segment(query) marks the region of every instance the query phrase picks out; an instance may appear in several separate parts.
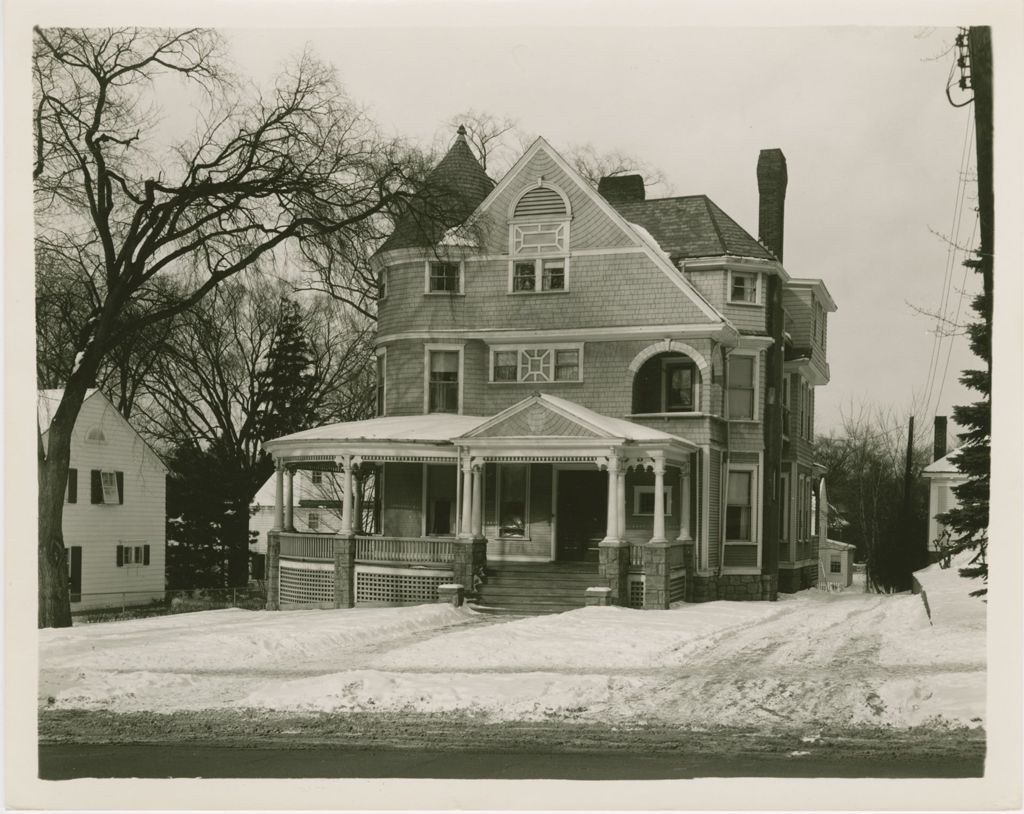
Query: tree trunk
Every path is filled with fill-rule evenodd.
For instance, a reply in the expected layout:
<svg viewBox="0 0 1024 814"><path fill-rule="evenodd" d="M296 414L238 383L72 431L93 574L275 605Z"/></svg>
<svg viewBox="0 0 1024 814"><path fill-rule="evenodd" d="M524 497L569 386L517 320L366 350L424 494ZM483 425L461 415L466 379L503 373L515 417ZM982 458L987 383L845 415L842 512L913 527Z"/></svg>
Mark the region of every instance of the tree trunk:
<svg viewBox="0 0 1024 814"><path fill-rule="evenodd" d="M64 501L70 462L70 448L73 430L85 396L89 378L80 368L70 378L62 400L48 428L45 454L41 437L38 447L38 627L66 627L71 625L71 618L68 576L62 529Z"/></svg>

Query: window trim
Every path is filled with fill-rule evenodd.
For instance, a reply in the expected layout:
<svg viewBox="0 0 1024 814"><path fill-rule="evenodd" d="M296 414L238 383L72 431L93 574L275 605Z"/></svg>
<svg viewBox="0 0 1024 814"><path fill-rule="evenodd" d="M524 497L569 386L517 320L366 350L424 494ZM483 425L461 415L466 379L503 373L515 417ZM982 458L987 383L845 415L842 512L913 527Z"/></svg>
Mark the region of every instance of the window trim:
<svg viewBox="0 0 1024 814"><path fill-rule="evenodd" d="M654 496L655 487L652 483L648 485L633 485L633 498L632 513L634 517L654 517L654 513L653 504L651 512L640 512L640 501L641 495L648 494ZM664 517L672 517L672 497L673 489L672 484L664 484L663 488L664 496Z"/></svg>
<svg viewBox="0 0 1024 814"><path fill-rule="evenodd" d="M424 261L424 296L465 296L465 260L446 260L436 259L428 259ZM456 291L431 290L431 266L434 264L442 264L457 265L458 269L458 287Z"/></svg>
<svg viewBox="0 0 1024 814"><path fill-rule="evenodd" d="M727 303L731 305L758 307L763 305L762 298L762 293L763 285L761 272L746 270L742 271L731 269L729 271L727 297ZM738 275L744 277L754 277L754 300L737 300L733 298L734 277Z"/></svg>
<svg viewBox="0 0 1024 814"><path fill-rule="evenodd" d="M508 266L507 293L514 296L545 295L556 295L569 293L571 286L571 259L567 251L563 254L547 254L539 256L524 256L511 254ZM545 261L555 261L563 261L563 289L543 289L543 265ZM530 290L514 290L515 266L529 261L534 263L534 288Z"/></svg>
<svg viewBox="0 0 1024 814"><path fill-rule="evenodd" d="M661 406L663 414L682 415L690 415L698 411L701 403L701 376L700 369L695 360L687 356L685 360L677 357L667 356L660 360L659 402ZM667 398L667 387L668 383L667 374L668 367L690 367L692 371L691 376L691 387L693 407L689 410L670 410Z"/></svg>
<svg viewBox="0 0 1024 814"><path fill-rule="evenodd" d="M733 350L728 354L725 365L727 374L725 393L725 417L727 421L748 422L759 422L760 408L759 388L760 366L761 356L760 351ZM729 369L730 362L735 356L749 357L753 360L752 371L752 387L753 391L752 404L752 415L748 418L731 418L730 396L733 389L733 384Z"/></svg>
<svg viewBox="0 0 1024 814"><path fill-rule="evenodd" d="M465 377L464 372L464 343L424 343L423 389L423 415L433 414L430 410L430 356L432 352L458 352L458 406L455 414L463 414Z"/></svg>
<svg viewBox="0 0 1024 814"><path fill-rule="evenodd" d="M756 463L730 463L722 467L725 474L725 483L722 492L723 497L722 512L722 548L721 559L723 572L738 573L746 572L759 573L763 564L763 537L761 525L763 495L759 476L760 465ZM750 540L728 540L727 535L727 514L729 505L729 476L733 473L749 472L751 489L750 500ZM756 545L757 557L757 566L725 566L725 548L730 545L745 546Z"/></svg>
<svg viewBox="0 0 1024 814"><path fill-rule="evenodd" d="M562 199L565 209L564 220L572 220L572 207L569 198L561 188L551 183L546 183L542 178L538 181L525 187L510 203L507 215L509 221L524 222L529 223L538 221L543 222L552 220L551 215L525 216L516 216L515 212L523 198L538 188L548 188L557 193Z"/></svg>
<svg viewBox="0 0 1024 814"><path fill-rule="evenodd" d="M489 345L488 370L488 384L503 385L520 385L579 384L584 381L584 343L558 343L552 344L530 343L521 344L501 344ZM520 353L524 351L536 351L545 350L552 352L551 377L548 381L524 381L522 377L523 368ZM574 380L554 378L557 367L557 351L574 350L578 352L578 378ZM513 352L517 353L516 370L516 379L507 381L494 379L496 353L500 352Z"/></svg>
<svg viewBox="0 0 1024 814"><path fill-rule="evenodd" d="M377 284L377 302L379 303L384 301L388 298L389 289L387 271L388 273L388 267L384 265L378 273L376 282Z"/></svg>

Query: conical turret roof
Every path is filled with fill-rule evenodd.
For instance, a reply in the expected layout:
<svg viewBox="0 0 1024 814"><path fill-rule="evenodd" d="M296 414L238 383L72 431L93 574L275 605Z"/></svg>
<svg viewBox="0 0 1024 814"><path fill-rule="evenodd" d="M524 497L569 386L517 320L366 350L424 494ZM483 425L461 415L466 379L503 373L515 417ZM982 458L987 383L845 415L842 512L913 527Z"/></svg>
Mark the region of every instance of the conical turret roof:
<svg viewBox="0 0 1024 814"><path fill-rule="evenodd" d="M423 188L397 222L395 229L377 252L382 252L396 249L431 246L435 245L449 228L462 224L494 188L494 184L473 153L467 141L465 128L460 125L455 140L445 156L427 176Z"/></svg>

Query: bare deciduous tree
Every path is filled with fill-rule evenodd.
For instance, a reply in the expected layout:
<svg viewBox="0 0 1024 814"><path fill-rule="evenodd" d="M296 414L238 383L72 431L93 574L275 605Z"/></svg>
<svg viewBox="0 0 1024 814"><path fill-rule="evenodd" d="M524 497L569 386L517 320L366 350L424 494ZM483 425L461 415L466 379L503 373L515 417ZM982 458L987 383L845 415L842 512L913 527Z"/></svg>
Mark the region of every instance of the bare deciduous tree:
<svg viewBox="0 0 1024 814"><path fill-rule="evenodd" d="M35 32L33 67L34 182L37 245L44 248L57 266L66 265L88 307L74 339L63 398L44 437L39 433L39 626L69 626L70 612L61 524L72 431L86 392L111 354L148 330L191 307L233 274L258 266L280 246L353 229L402 205L412 194L408 152L400 143L384 139L344 94L331 71L307 53L265 95L241 91L222 70L223 43L215 33L203 30L111 29L48 29ZM195 117L195 132L181 143L159 150L159 118L154 111L157 84L176 76L193 97L176 109Z"/></svg>

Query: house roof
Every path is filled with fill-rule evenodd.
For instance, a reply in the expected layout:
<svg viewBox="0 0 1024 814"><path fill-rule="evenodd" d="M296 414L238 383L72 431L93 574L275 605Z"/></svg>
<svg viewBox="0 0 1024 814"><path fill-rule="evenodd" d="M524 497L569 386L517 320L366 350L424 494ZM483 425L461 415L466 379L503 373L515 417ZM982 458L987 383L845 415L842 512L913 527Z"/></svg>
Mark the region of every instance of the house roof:
<svg viewBox="0 0 1024 814"><path fill-rule="evenodd" d="M732 255L771 260L774 256L719 207L705 195L688 196L616 203L612 204L623 217L647 230L667 254L678 259Z"/></svg>
<svg viewBox="0 0 1024 814"><path fill-rule="evenodd" d="M397 249L425 247L436 245L448 229L463 223L494 188L494 181L488 176L468 145L464 127L460 126L455 140L445 156L428 175L418 197L398 219L394 230L378 250L378 253Z"/></svg>
<svg viewBox="0 0 1024 814"><path fill-rule="evenodd" d="M490 419L483 417L435 413L424 415L382 417L360 421L336 423L298 432L272 440L268 444L296 441L379 441L383 440L426 443L446 442L475 428Z"/></svg>
<svg viewBox="0 0 1024 814"><path fill-rule="evenodd" d="M942 475L963 475L951 457L960 450L954 450L943 457L933 462L923 469L922 474L926 477Z"/></svg>
<svg viewBox="0 0 1024 814"><path fill-rule="evenodd" d="M40 431L45 433L48 429L63 397L64 389L43 389L37 391L37 419ZM99 391L95 388L88 388L82 403Z"/></svg>

